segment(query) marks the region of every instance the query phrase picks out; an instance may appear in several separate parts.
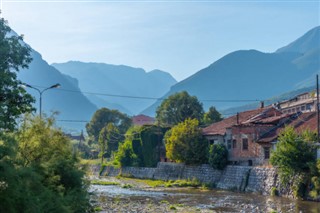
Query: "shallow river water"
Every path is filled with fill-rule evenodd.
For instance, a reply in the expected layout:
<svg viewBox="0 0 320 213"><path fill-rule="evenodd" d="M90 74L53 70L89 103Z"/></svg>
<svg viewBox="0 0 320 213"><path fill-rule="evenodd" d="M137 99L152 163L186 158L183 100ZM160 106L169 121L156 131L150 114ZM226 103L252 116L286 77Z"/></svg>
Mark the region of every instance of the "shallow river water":
<svg viewBox="0 0 320 213"><path fill-rule="evenodd" d="M120 186L112 186L92 185L90 191L95 197L96 202L102 207L101 212L287 212L320 213L320 203L303 201L300 201L277 197L271 197L254 194L242 193L218 190L204 190L185 188L175 188L171 189L165 188L150 188L146 189L136 188L123 188Z"/></svg>

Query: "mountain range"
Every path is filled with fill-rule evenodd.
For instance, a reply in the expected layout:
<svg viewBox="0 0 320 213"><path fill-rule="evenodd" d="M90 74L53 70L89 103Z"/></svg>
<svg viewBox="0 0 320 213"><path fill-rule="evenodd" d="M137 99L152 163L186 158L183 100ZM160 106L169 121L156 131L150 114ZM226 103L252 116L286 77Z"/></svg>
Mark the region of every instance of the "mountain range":
<svg viewBox="0 0 320 213"><path fill-rule="evenodd" d="M90 120L92 115L98 108L105 107L119 110L130 115L143 114L154 116L156 109L161 102L152 98L163 98L180 91L186 91L190 94L196 96L203 103L205 110L214 105L218 110L225 112L234 112L241 109L254 108L262 100L270 99L277 100L277 96L284 93L292 95L297 93L286 93L290 91L305 91L303 87L309 87L314 84L315 75L320 72L320 27L316 27L298 39L272 53L265 53L255 50L241 50L230 53L193 75L178 83L171 75L163 71L155 70L148 72L140 68L135 68L123 65L115 65L100 63L87 63L76 61L71 61L64 63L56 63L49 65L37 51L32 51L33 60L28 69L20 71L18 75L19 79L28 84L43 89L57 83L61 83L61 88L47 90L43 95L43 111L48 114L52 111L59 111L58 125L68 130L80 130L85 128L85 122ZM39 100L39 94L35 90L28 88L29 92ZM34 106L38 107L39 102Z"/></svg>
<svg viewBox="0 0 320 213"><path fill-rule="evenodd" d="M265 53L255 50L242 50L233 52L223 57L207 67L199 71L193 75L171 87L170 91L161 98L165 98L177 92L186 91L190 94L196 96L202 102L205 109L207 109L211 106L215 106L219 110L223 110L240 106L277 96L283 93L301 88L310 86L315 80L315 76L320 70L320 28L319 26L312 29L304 35L286 46L280 48L273 53ZM156 108L162 103L158 101L151 106L144 110L142 114L154 115Z"/></svg>
<svg viewBox="0 0 320 213"><path fill-rule="evenodd" d="M33 60L29 65L29 69L21 70L18 74L18 79L25 83L30 85L40 90L41 91L57 83L61 84L61 88L50 89L42 93L42 112L49 116L53 113L58 112L56 117L58 125L66 131L78 131L84 129L86 121L90 120L92 115L98 108L88 100L80 91L77 80L72 78L67 77L46 62L39 53L32 49L31 55ZM25 88L36 100L35 107L39 114L39 100L40 94L35 89L29 88Z"/></svg>
<svg viewBox="0 0 320 213"><path fill-rule="evenodd" d="M87 63L74 61L70 61L66 63L55 63L51 65L63 73L79 80L79 88L83 91L87 98L99 108L106 107L113 109L117 109L129 115L136 115L155 102L153 98L159 98L169 91L170 87L176 83L176 80L168 73L158 70L154 70L147 72L140 68L135 68L123 65L113 65L101 63Z"/></svg>

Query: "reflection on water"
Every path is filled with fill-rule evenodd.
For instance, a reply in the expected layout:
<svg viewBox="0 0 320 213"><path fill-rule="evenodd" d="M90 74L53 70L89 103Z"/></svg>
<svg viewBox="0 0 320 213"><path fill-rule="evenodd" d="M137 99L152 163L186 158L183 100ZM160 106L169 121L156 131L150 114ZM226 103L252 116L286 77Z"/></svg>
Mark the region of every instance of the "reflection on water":
<svg viewBox="0 0 320 213"><path fill-rule="evenodd" d="M179 203L203 209L208 209L220 212L267 212L273 209L277 210L279 212L301 212L320 213L320 203L303 201L299 201L277 197L270 197L254 194L230 192L230 191L213 190L207 191L201 191L197 189L182 189L178 190L146 191L142 190L121 188L120 186L109 186L93 185L90 189L91 192L100 196L115 197L129 197L132 199L141 200L146 199L152 199L158 202L162 200L166 200L171 203Z"/></svg>

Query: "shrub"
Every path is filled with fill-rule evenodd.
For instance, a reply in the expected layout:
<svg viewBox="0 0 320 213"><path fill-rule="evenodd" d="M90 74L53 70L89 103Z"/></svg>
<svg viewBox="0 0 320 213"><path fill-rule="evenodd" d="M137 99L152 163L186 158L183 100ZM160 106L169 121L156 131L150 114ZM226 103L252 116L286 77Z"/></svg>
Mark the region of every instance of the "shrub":
<svg viewBox="0 0 320 213"><path fill-rule="evenodd" d="M223 170L227 165L228 152L225 146L221 144L214 144L210 146L209 155L209 163L212 167L216 169Z"/></svg>

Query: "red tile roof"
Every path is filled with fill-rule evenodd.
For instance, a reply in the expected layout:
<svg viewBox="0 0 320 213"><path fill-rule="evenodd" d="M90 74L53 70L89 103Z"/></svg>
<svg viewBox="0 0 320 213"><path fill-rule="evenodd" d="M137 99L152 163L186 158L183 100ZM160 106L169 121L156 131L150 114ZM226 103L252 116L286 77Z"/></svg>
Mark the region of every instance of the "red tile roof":
<svg viewBox="0 0 320 213"><path fill-rule="evenodd" d="M141 115L134 116L132 117L132 121L134 125L142 126L143 125L150 124L154 124L155 120L153 117L150 117L145 115L139 114Z"/></svg>
<svg viewBox="0 0 320 213"><path fill-rule="evenodd" d="M242 112L239 113L239 123L237 123L237 115L232 116L225 119L221 121L210 125L202 130L204 136L205 135L223 135L226 133L226 129L234 125L240 124L245 122L251 118L252 118L259 114L267 111L274 108L270 107L267 107L265 108L261 108L253 110Z"/></svg>
<svg viewBox="0 0 320 213"><path fill-rule="evenodd" d="M308 113L303 113L291 114L287 121L280 126L276 126L275 128L263 135L258 140L258 142L265 143L272 142L276 140L283 129L287 126L293 126L296 130L296 131L300 133L306 130L317 131L317 119L316 112L306 112Z"/></svg>

